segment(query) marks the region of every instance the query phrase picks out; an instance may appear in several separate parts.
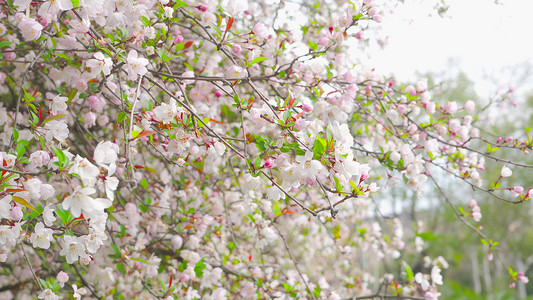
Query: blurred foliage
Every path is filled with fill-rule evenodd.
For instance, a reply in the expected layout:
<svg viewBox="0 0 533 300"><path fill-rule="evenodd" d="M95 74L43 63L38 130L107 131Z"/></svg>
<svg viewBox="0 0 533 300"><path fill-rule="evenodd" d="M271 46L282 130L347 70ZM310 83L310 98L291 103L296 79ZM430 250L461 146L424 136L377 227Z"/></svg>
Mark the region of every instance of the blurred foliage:
<svg viewBox="0 0 533 300"><path fill-rule="evenodd" d="M452 191L448 196L454 205L468 211L468 201L473 198L477 200L483 215L481 222L477 223L470 218L466 220L475 226L479 226L489 238L499 243L492 261L487 260L489 248L481 242L481 237L472 230L465 230L465 226L436 190L427 190L422 199L410 199L414 201L440 199L439 205L417 211L417 219L423 221L427 229L435 234L431 243L427 243L423 253L431 257L444 256L450 265L444 272L444 284L440 290L442 294L441 299L473 300L478 299L524 299L527 293L529 299L533 293L533 230L531 230L533 211L531 203L512 204L501 201L483 192L474 193L470 187L457 180L441 182L445 191ZM475 100L478 110L491 99L481 99L476 95L473 82L463 73L459 73L457 77L440 80L439 74L425 74L429 87L433 87L433 99L442 103L448 100L463 104L468 100ZM533 92L516 108L509 101L498 106L497 117L492 125L480 127L481 130L495 133L493 143L501 132L515 131L518 135L513 138L525 138L525 128L533 124L532 114L528 111L533 105ZM533 184L533 170L526 168L514 168L509 165L513 171L513 177L502 179L503 187L523 186L526 192ZM483 174L483 186L488 187L489 183L498 179L503 163L486 160L486 170ZM515 149L507 149L503 148L495 153L497 157L533 164L533 159L524 159L524 155L532 156ZM514 289L508 288L511 281L508 271L509 266L519 272L524 272L532 281L524 286L521 282ZM516 199L510 191L505 191L501 195L510 200ZM487 147L480 143L479 150L484 151Z"/></svg>

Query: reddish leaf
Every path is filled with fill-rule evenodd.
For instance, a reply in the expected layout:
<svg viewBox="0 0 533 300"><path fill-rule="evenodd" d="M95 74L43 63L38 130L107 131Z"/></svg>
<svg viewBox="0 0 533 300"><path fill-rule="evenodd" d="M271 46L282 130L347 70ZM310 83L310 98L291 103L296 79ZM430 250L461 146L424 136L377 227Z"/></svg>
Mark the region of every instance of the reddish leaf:
<svg viewBox="0 0 533 300"><path fill-rule="evenodd" d="M298 120L304 113L305 112L300 112L295 118L295 120Z"/></svg>
<svg viewBox="0 0 533 300"><path fill-rule="evenodd" d="M184 48L185 49L186 49L192 46L193 42L194 41L189 41L185 43Z"/></svg>
<svg viewBox="0 0 533 300"><path fill-rule="evenodd" d="M144 169L144 167L139 165L134 165L134 168L139 169Z"/></svg>
<svg viewBox="0 0 533 300"><path fill-rule="evenodd" d="M17 192L26 191L23 189L6 189L5 192L9 193L13 193Z"/></svg>
<svg viewBox="0 0 533 300"><path fill-rule="evenodd" d="M232 16L228 21L226 28L226 32L228 32L231 28L234 22L234 18Z"/></svg>
<svg viewBox="0 0 533 300"><path fill-rule="evenodd" d="M293 104L296 99L297 98L294 98L290 99L288 106L291 107L292 107Z"/></svg>
<svg viewBox="0 0 533 300"><path fill-rule="evenodd" d="M293 214L297 213L293 211L286 209L288 210L285 210L281 213L284 214Z"/></svg>

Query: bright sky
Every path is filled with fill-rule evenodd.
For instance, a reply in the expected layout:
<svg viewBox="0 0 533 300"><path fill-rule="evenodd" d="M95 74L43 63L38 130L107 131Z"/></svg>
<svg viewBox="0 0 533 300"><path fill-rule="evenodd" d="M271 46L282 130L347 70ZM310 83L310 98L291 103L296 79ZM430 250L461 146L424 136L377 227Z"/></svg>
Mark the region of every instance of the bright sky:
<svg viewBox="0 0 533 300"><path fill-rule="evenodd" d="M415 80L414 72L440 71L449 69L451 60L472 79L480 83L485 74L489 74L500 79L502 86L516 80L517 68L500 75L501 68L513 66L524 66L526 62L533 64L533 40L530 33L533 28L533 0L500 0L498 5L492 0L446 0L450 7L444 18L439 17L432 6L435 1L406 0L404 5L400 5L392 12L386 15L382 24L383 33L388 33L388 44L383 50L373 49L372 54L367 63L375 67L378 72L386 74L392 72L401 80ZM483 86L487 84L479 83Z"/></svg>

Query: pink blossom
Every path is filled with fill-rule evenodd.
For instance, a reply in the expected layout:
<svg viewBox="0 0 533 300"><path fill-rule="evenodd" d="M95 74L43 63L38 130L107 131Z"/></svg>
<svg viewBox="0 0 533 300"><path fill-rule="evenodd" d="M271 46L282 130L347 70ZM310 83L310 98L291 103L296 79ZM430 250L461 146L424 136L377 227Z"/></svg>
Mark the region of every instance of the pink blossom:
<svg viewBox="0 0 533 300"><path fill-rule="evenodd" d="M302 106L302 110L307 113L310 113L311 112L313 108L309 105L307 104L303 104Z"/></svg>
<svg viewBox="0 0 533 300"><path fill-rule="evenodd" d="M453 101L446 103L446 104L444 108L447 113L452 114L456 113L458 109L457 107L457 103L454 101Z"/></svg>
<svg viewBox="0 0 533 300"><path fill-rule="evenodd" d="M183 42L184 40L184 39L181 35L177 35L174 39L174 44L179 44Z"/></svg>
<svg viewBox="0 0 533 300"><path fill-rule="evenodd" d="M64 287L64 285L69 279L69 275L66 273L62 271L61 271L57 274L56 278L62 287Z"/></svg>
<svg viewBox="0 0 533 300"><path fill-rule="evenodd" d="M522 194L522 193L524 190L525 189L521 186L516 186L513 188L513 192L515 192L517 194Z"/></svg>
<svg viewBox="0 0 533 300"><path fill-rule="evenodd" d="M20 29L24 39L27 41L29 41L37 39L41 36L41 32L43 28L43 26L32 18L25 17L24 16L22 20L18 25L19 29Z"/></svg>
<svg viewBox="0 0 533 300"><path fill-rule="evenodd" d="M268 32L268 28L266 27L264 23L260 22L256 23L256 24L252 30L252 32L257 38L262 39L267 38L269 34Z"/></svg>
<svg viewBox="0 0 533 300"><path fill-rule="evenodd" d="M275 167L276 165L276 161L271 158L267 158L265 161L264 165L265 167L270 169Z"/></svg>
<svg viewBox="0 0 533 300"><path fill-rule="evenodd" d="M234 44L232 48L233 53L237 55L241 55L242 51L242 49L240 45L238 44Z"/></svg>
<svg viewBox="0 0 533 300"><path fill-rule="evenodd" d="M13 209L11 211L11 218L18 221L19 220L23 217L23 213L20 206L16 205L18 206L13 207Z"/></svg>
<svg viewBox="0 0 533 300"><path fill-rule="evenodd" d="M475 110L475 106L476 106L474 101L470 100L469 100L465 103L464 108L466 111L470 111L471 112Z"/></svg>
<svg viewBox="0 0 533 300"><path fill-rule="evenodd" d="M127 60L127 69L129 76L130 79L134 80L136 79L138 75L143 75L147 73L146 65L148 65L148 61L146 58L140 57L139 58L138 54L136 50L132 50L128 53Z"/></svg>
<svg viewBox="0 0 533 300"><path fill-rule="evenodd" d="M505 166L503 166L501 170L500 176L506 178L504 177L508 177L512 176L512 170Z"/></svg>

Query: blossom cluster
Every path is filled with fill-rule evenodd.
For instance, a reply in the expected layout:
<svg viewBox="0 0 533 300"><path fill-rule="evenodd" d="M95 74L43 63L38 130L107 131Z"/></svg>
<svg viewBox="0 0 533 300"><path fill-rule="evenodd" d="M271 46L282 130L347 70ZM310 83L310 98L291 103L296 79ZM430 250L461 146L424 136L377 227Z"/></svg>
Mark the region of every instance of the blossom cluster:
<svg viewBox="0 0 533 300"><path fill-rule="evenodd" d="M384 20L384 7L372 2L321 1L313 7L301 6L311 18L297 30L275 22L274 12L295 9L283 1L269 9L260 1L187 1L152 0L82 1L55 0L39 2L19 0L0 3L7 15L0 21L1 72L0 141L6 150L0 153L0 262L11 267L2 269L0 298L79 299L147 299L305 298L336 299L376 293L437 299L443 280L440 270L448 267L445 259L424 257L424 269L414 275L406 262L405 273L383 274L378 267L382 261L397 263L408 253L421 253L425 243L422 235L407 231L399 217L383 222L375 216L381 185L398 185L402 183L420 197L437 170L482 189L486 155L471 144L477 140L485 141L476 123L476 104L433 99L426 79L408 86L354 63L346 53L348 40L365 44L366 28ZM500 183L513 174L506 166L487 192L505 192ZM469 203L474 221L481 221L480 207L474 199ZM515 150L528 151L532 142L515 140ZM524 202L530 198L518 186L511 190ZM335 10L320 9L331 2Z"/></svg>

